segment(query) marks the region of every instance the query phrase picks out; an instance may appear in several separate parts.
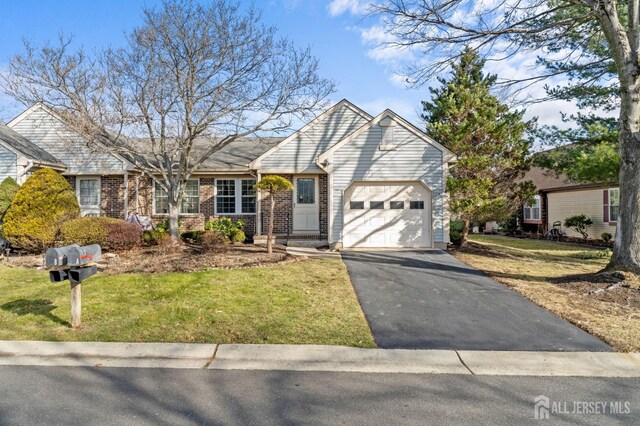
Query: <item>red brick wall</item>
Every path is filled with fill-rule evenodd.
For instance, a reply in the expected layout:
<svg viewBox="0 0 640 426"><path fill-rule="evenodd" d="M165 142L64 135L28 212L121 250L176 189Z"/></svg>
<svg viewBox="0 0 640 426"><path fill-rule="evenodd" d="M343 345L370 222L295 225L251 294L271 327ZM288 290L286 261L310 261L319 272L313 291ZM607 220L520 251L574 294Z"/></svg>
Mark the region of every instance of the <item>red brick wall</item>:
<svg viewBox="0 0 640 426"><path fill-rule="evenodd" d="M101 177L101 214L109 217L120 218L124 218L125 212L125 185L124 175L110 175Z"/></svg>
<svg viewBox="0 0 640 426"><path fill-rule="evenodd" d="M293 207L293 191L279 193L274 196L275 200L274 217L274 234L284 235L292 233L293 227L292 219ZM261 218L262 234L267 235L268 223L271 205L270 204L270 198L263 194L261 202ZM292 182L293 182L293 175L280 175L283 177Z"/></svg>
<svg viewBox="0 0 640 426"><path fill-rule="evenodd" d="M62 177L64 177L70 185L75 192L76 189L76 177L74 176L68 176L66 175Z"/></svg>
<svg viewBox="0 0 640 426"><path fill-rule="evenodd" d="M215 217L220 217L215 212L215 199L214 195L215 183L215 177L200 177L200 214L196 215L181 215L181 229L185 230L200 230L204 229L205 222ZM153 214L153 187L151 179L147 177L141 177L138 191L139 197L139 214L143 216L151 216L153 221L157 223L166 219L166 216ZM223 215L234 220L242 220L245 224L244 230L247 237L251 239L255 233L255 215ZM135 207L135 203L130 200L130 210L134 211ZM131 199L135 200L135 194Z"/></svg>
<svg viewBox="0 0 640 426"><path fill-rule="evenodd" d="M319 204L320 214L320 230L321 234L324 238L328 238L328 176L325 174L319 176L319 198L320 206Z"/></svg>

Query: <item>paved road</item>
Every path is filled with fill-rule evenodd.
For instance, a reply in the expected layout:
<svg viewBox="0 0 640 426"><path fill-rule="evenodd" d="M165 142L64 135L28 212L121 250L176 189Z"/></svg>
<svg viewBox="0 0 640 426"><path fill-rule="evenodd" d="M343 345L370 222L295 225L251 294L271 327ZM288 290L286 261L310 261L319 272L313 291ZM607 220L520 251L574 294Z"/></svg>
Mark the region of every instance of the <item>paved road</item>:
<svg viewBox="0 0 640 426"><path fill-rule="evenodd" d="M534 398L542 394L570 413L551 413L545 424L572 423L601 425L638 423L640 419L640 382L636 379L549 378L446 375L375 374L257 371L237 371L32 367L0 367L0 424L22 425L41 424L85 425L210 424L274 425L289 424L541 424L534 417ZM618 406L629 413L614 415L607 409L607 414L574 414L574 401L587 402L597 401L622 402Z"/></svg>
<svg viewBox="0 0 640 426"><path fill-rule="evenodd" d="M603 342L529 301L512 290L464 264L443 251L343 251L342 256L346 264L354 287L378 345L383 348L545 351L611 351L610 347Z"/></svg>

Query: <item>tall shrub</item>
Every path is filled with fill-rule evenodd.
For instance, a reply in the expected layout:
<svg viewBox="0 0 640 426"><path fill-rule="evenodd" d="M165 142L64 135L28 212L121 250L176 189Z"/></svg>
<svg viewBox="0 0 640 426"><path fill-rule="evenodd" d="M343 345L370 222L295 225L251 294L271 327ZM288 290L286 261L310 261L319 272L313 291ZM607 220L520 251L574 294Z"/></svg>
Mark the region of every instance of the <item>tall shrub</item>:
<svg viewBox="0 0 640 426"><path fill-rule="evenodd" d="M4 217L3 230L4 238L14 247L33 252L41 251L53 245L60 226L63 222L79 216L80 211L75 193L67 181L58 173L50 169L45 168L37 171L27 179L17 192L9 208Z"/></svg>
<svg viewBox="0 0 640 426"><path fill-rule="evenodd" d="M11 177L6 177L0 184L0 220L1 222L12 201L18 191L20 187L15 180Z"/></svg>

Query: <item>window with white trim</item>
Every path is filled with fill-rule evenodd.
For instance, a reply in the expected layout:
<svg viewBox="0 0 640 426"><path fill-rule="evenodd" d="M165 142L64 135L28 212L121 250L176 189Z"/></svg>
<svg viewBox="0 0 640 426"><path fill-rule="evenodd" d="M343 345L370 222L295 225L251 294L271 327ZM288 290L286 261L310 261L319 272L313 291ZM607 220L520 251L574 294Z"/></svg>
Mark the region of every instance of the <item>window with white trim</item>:
<svg viewBox="0 0 640 426"><path fill-rule="evenodd" d="M524 221L530 220L535 221L541 220L541 197L538 195L536 195L532 204L525 203L524 208Z"/></svg>
<svg viewBox="0 0 640 426"><path fill-rule="evenodd" d="M256 193L255 189L256 179L216 179L216 214L252 214L256 212Z"/></svg>
<svg viewBox="0 0 640 426"><path fill-rule="evenodd" d="M617 222L619 210L619 188L610 188L608 197L609 201L609 222Z"/></svg>
<svg viewBox="0 0 640 426"><path fill-rule="evenodd" d="M187 180L184 190L183 198L180 210L180 214L199 214L200 210L200 199L199 180L197 179ZM155 181L154 194L154 213L158 215L169 214L169 208L168 195L167 191L163 189L159 183Z"/></svg>

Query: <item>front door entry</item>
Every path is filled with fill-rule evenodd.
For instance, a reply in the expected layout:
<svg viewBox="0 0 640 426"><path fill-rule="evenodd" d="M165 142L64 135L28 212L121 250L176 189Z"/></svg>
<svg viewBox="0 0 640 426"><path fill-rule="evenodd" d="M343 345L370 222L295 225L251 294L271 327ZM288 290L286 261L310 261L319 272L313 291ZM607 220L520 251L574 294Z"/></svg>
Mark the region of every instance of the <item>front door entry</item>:
<svg viewBox="0 0 640 426"><path fill-rule="evenodd" d="M318 188L318 180L316 176L311 177L294 177L294 184L293 217L293 231L298 232L302 231L307 232L319 232L319 211Z"/></svg>

